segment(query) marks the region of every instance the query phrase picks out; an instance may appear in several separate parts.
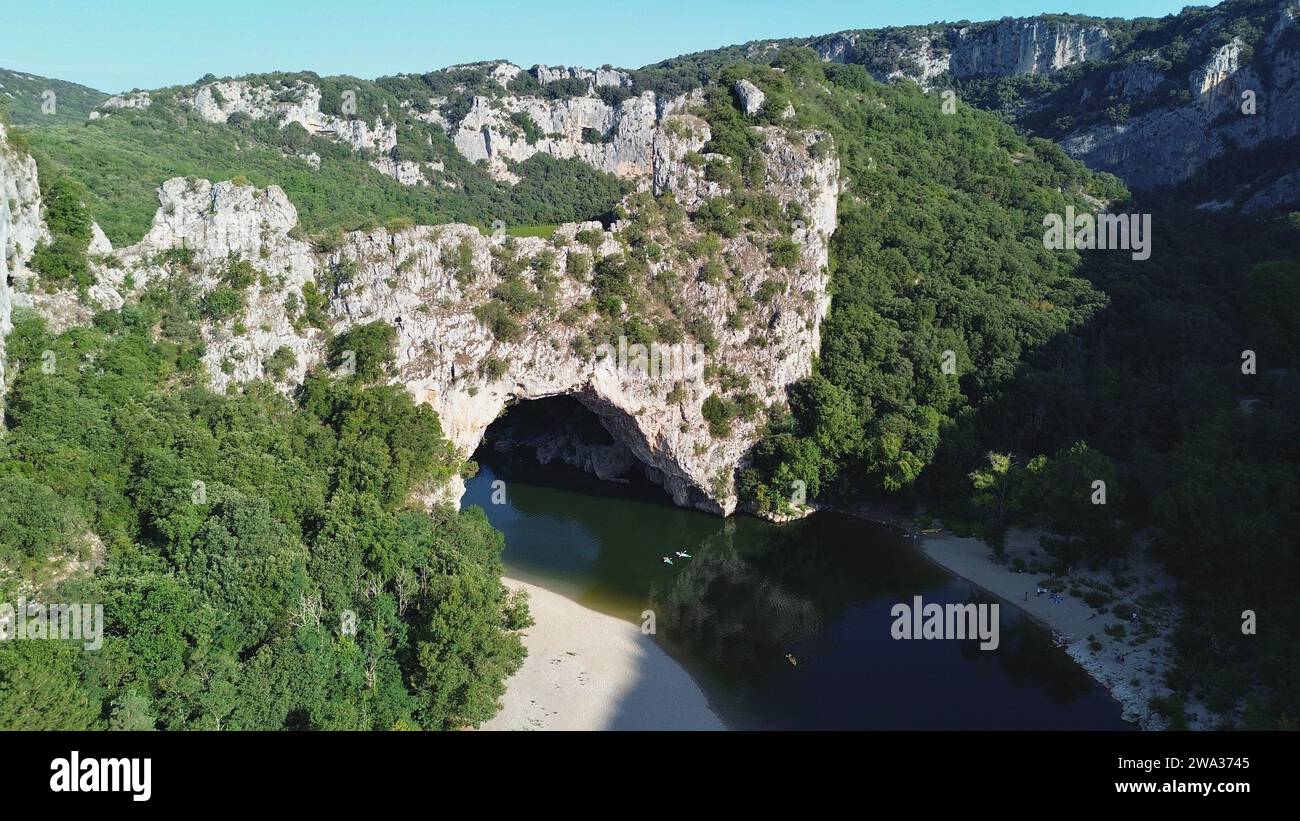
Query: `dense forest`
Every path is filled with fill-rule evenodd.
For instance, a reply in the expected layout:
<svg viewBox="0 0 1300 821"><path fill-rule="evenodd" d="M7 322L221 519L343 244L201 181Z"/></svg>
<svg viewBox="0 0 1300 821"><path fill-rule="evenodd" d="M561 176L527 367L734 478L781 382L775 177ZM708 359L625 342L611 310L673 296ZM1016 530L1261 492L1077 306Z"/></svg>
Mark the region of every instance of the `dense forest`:
<svg viewBox="0 0 1300 821"><path fill-rule="evenodd" d="M59 590L60 600L104 602L103 649L89 654L73 643L16 641L0 644L0 726L13 729L442 729L476 724L495 713L505 678L524 657L516 630L530 623L525 601L508 596L499 579L502 539L479 510L425 509L410 504L411 493L463 469L430 409L416 406L402 389L365 382L384 368L385 348L359 340L357 377L313 374L292 403L265 384L223 397L204 388L193 331L199 308L191 295L160 289L139 304L97 316L94 324L51 337L39 316L20 311L8 340L8 358L17 375L7 399L7 432L0 444L0 564L14 572L0 579L0 599L16 602L19 577Z"/></svg>

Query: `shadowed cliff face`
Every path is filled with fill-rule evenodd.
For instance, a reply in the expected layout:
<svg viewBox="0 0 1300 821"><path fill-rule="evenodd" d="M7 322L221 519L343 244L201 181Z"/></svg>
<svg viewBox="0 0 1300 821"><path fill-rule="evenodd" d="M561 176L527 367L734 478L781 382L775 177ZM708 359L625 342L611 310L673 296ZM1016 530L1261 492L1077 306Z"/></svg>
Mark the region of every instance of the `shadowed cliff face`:
<svg viewBox="0 0 1300 821"><path fill-rule="evenodd" d="M1062 145L1071 154L1093 168L1118 174L1136 189L1175 185L1189 180L1209 162L1224 155L1256 148L1270 141L1293 140L1300 131L1300 43L1294 11L1284 7L1256 54L1238 37L1216 49L1184 78L1186 104L1153 109L1121 123L1096 126L1063 138ZM1155 76L1135 83L1126 81L1117 73L1114 82L1121 98L1136 106L1161 88L1168 78L1156 82ZM1294 201L1300 194L1295 178L1279 180L1255 193L1273 201ZM1268 206L1263 198L1243 209L1249 211ZM1124 69L1131 80L1137 69Z"/></svg>

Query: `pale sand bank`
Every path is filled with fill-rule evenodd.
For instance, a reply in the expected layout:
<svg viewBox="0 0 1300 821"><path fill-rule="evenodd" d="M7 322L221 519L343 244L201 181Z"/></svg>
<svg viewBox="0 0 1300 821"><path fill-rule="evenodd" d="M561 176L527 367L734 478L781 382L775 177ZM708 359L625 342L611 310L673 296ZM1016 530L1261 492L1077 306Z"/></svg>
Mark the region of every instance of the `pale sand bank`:
<svg viewBox="0 0 1300 821"><path fill-rule="evenodd" d="M704 693L685 670L636 625L584 607L560 595L529 583L503 578L508 589L526 589L535 625L523 632L528 656L520 670L508 680L502 710L480 728L486 730L725 730L725 726L709 706Z"/></svg>
<svg viewBox="0 0 1300 821"><path fill-rule="evenodd" d="M1070 655L1121 704L1124 718L1146 729L1164 729L1165 721L1148 706L1152 696L1166 696L1171 692L1164 684L1166 671L1174 664L1169 638L1179 618L1172 581L1158 564L1142 556L1143 548L1137 544L1123 576L1130 584L1124 589L1115 584L1115 573L1074 569L1056 591L1065 596L1058 604L1047 595L1034 595L1039 582L1051 577L1047 572L1017 572L1009 562L1018 556L1031 567L1044 561L1036 532L1014 530L1007 540L1007 563L997 563L990 548L982 540L945 533L920 536L919 547L926 556L955 574L1019 607L1054 633ZM1073 587L1084 593L1090 590L1109 590L1110 601L1098 611L1067 591ZM1132 605L1139 613L1139 623L1120 618L1112 612L1116 604ZM1188 723L1194 729L1204 728L1205 710L1192 710L1199 715ZM1121 625L1125 635L1118 637L1106 634L1108 625L1114 631ZM1101 645L1099 650L1089 647L1093 640Z"/></svg>

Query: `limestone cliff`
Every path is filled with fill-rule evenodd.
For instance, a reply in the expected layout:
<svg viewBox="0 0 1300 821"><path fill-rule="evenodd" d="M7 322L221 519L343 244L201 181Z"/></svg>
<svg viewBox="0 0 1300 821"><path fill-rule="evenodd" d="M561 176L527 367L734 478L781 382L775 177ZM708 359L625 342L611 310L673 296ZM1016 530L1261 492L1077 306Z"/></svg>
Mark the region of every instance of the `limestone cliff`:
<svg viewBox="0 0 1300 821"><path fill-rule="evenodd" d="M3 425L3 399L7 385L5 337L12 329L11 318L15 285L25 279L27 261L38 243L48 238L48 232L42 220L40 192L35 161L9 144L7 130L0 124L0 425Z"/></svg>
<svg viewBox="0 0 1300 821"><path fill-rule="evenodd" d="M226 123L233 114L241 114L256 119L274 118L281 129L293 122L299 124L310 133L348 145L354 150L381 153L391 151L397 144L396 126L377 117L372 124L360 119L324 113L321 109L322 91L313 84L301 81L276 88L240 80L203 83L185 101L207 122Z"/></svg>
<svg viewBox="0 0 1300 821"><path fill-rule="evenodd" d="M678 503L729 515L737 506L732 477L758 435L762 415L737 418L726 432L711 431L701 407L708 396L747 389L762 409L782 400L788 384L807 375L820 344L820 323L829 305L827 259L840 187L838 162L823 133L761 127L766 172L749 194L769 197L775 210L800 217L753 223L712 247L692 217L706 203L735 193L706 178L699 160L723 162L724 158L698 155L709 136L705 121L689 113L652 112L653 130L642 161L625 169L649 192L630 196L622 203L627 215L608 227L598 222L561 225L551 238L513 238L460 224L348 232L326 251L296 237L297 210L281 190L178 178L163 183L152 228L139 243L91 258L97 280L91 300L112 309L168 278L182 277L202 295L214 290L231 264L250 264L258 274L242 289L242 309L236 316L202 325L210 384L215 390L270 377L286 392L302 381L307 369L324 364L328 338L373 320L392 324L397 332L396 366L388 378L437 411L446 435L468 458L489 426L512 401L571 394L597 414L616 441L628 449ZM593 307L597 286L586 270L606 259L616 264L637 250L648 266L628 286L645 294L647 316L690 329L661 373L639 367L636 347L601 335L609 322ZM522 270L550 303L519 317L520 332L502 336L481 313ZM303 323L304 286L325 290L324 328ZM267 369L268 360L287 349L293 361L277 377ZM791 239L794 258L772 263L771 247ZM177 265L168 252L184 248L187 262ZM447 491L430 488L429 498L443 498Z"/></svg>
<svg viewBox="0 0 1300 821"><path fill-rule="evenodd" d="M662 128L668 117L685 112L696 98L692 95L666 97L647 90L610 102L596 93L599 88L632 88L632 81L627 73L613 70L552 69L541 65L529 71L542 85L574 78L589 83L586 94L555 98L536 94L474 95L468 113L454 123L437 113L424 118L443 127L459 152L470 161L484 164L496 179L513 183L519 179L508 166L540 153L560 159L577 159L597 169L626 179L647 182L652 178L657 144L671 139ZM522 69L510 66L516 76ZM528 131L520 122L532 124Z"/></svg>
<svg viewBox="0 0 1300 821"><path fill-rule="evenodd" d="M954 86L972 104L998 109L1027 131L1054 138L1074 157L1094 169L1114 173L1136 190L1186 184L1218 158L1300 137L1300 35L1296 32L1300 6L1295 0L1243 0L1207 8L1192 7L1160 21L1050 17L1005 20L983 23L849 31L801 40L829 62L862 64L879 80L912 80L927 88ZM1215 198L1205 208L1236 206L1248 211L1300 203L1293 163L1249 181L1240 167L1236 173L1244 179L1215 180ZM749 55L759 60L776 46L773 40L750 45ZM1022 77L1042 78L1036 83L1013 82Z"/></svg>
<svg viewBox="0 0 1300 821"><path fill-rule="evenodd" d="M1215 49L1184 78L1185 104L1154 109L1117 124L1101 124L1066 137L1061 143L1069 153L1094 168L1118 174L1134 187L1145 188L1173 185L1188 180L1210 161L1229 153L1255 148L1271 140L1294 140L1300 133L1300 50L1295 47L1300 4L1282 3L1272 28L1253 54L1239 37ZM1282 178L1260 193L1255 208L1300 199L1294 179ZM1148 81L1135 87L1116 76L1126 98L1138 105L1154 87ZM1256 67L1266 66L1265 78Z"/></svg>
<svg viewBox="0 0 1300 821"><path fill-rule="evenodd" d="M958 26L933 26L908 37L889 64L881 64L880 43L869 35L875 32L848 31L811 39L808 43L824 60L842 63L861 63L878 66L877 77L882 80L909 77L928 87L932 80L944 75L960 78L988 75L1012 76L1045 74L1083 62L1106 59L1111 53L1109 32L1103 25L1029 18Z"/></svg>

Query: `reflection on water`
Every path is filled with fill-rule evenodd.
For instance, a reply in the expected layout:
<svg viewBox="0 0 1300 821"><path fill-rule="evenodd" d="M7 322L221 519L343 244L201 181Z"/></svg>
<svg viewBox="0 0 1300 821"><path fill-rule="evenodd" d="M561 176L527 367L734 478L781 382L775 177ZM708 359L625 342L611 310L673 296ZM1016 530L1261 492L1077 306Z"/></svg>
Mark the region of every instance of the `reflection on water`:
<svg viewBox="0 0 1300 821"><path fill-rule="evenodd" d="M999 648L983 652L976 641L900 641L890 638L891 606L919 594L935 603L976 601L983 593L929 562L894 530L840 514L822 513L779 527L745 515L725 519L670 506L657 488L599 482L574 469L479 452L488 463L468 487L464 504L481 506L506 537L504 560L508 574L558 592L586 606L639 623L643 610L655 611L658 641L696 677L725 723L734 728L1082 728L1125 729L1118 705L1051 642L1046 632L1003 601ZM507 505L491 505L491 482L507 479Z"/></svg>

